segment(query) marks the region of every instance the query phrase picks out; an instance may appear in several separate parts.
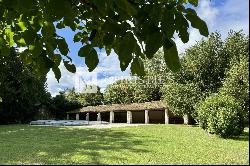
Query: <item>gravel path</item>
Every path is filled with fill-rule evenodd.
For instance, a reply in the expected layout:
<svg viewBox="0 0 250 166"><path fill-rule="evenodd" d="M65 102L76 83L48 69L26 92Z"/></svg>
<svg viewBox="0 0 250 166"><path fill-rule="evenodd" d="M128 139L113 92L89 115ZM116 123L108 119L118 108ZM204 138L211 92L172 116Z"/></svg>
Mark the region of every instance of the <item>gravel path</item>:
<svg viewBox="0 0 250 166"><path fill-rule="evenodd" d="M92 125L80 126L67 126L67 127L82 128L111 128L126 127L131 127L138 126L147 125L151 125L149 124L134 124L118 123L115 123L111 124L96 124Z"/></svg>

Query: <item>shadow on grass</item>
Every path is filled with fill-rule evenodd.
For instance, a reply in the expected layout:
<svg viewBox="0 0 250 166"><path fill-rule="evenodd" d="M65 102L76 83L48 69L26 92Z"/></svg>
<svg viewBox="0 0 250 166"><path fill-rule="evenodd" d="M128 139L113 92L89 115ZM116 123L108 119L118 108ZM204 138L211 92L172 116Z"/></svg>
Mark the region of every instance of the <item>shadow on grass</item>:
<svg viewBox="0 0 250 166"><path fill-rule="evenodd" d="M17 130L17 132L10 132L10 138L13 133L18 139L11 143L6 142L9 151L15 151L15 149L20 149L22 150L10 158L6 158L4 159L6 163L13 163L13 161L20 162L20 156L24 156L23 160L29 163L64 164L101 164L110 163L113 161L119 161L119 163L127 163L129 153L148 153L147 141L154 141L147 137L145 142L140 141L142 136L132 134L125 131L118 131L110 129L82 129L74 128L40 127L24 127L24 130Z"/></svg>
<svg viewBox="0 0 250 166"><path fill-rule="evenodd" d="M239 141L249 141L249 129L248 131L244 131L239 137L231 138L231 139Z"/></svg>

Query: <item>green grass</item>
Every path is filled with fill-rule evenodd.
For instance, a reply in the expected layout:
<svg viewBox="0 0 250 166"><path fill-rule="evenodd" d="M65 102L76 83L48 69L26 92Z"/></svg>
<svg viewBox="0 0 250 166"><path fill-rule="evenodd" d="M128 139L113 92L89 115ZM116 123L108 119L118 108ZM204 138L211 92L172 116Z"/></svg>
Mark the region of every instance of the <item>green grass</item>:
<svg viewBox="0 0 250 166"><path fill-rule="evenodd" d="M236 139L223 139L209 135L204 131L198 127L178 125L156 125L132 127L107 129L88 129L70 128L48 127L43 127L24 125L10 125L8 126L0 126L0 164L91 164L249 164L249 129L246 129L245 133L240 137Z"/></svg>

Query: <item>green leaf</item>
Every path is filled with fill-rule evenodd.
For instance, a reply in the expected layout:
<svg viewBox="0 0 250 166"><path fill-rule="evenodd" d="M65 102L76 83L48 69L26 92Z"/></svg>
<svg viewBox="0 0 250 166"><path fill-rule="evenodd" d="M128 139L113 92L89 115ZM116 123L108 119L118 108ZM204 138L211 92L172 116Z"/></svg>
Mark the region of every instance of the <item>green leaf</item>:
<svg viewBox="0 0 250 166"><path fill-rule="evenodd" d="M126 0L116 0L114 1L117 6L122 10L130 15L135 15L137 12L133 5L129 2Z"/></svg>
<svg viewBox="0 0 250 166"><path fill-rule="evenodd" d="M164 51L164 58L166 63L170 70L174 72L178 71L181 67L181 66L176 45L172 39L166 39L165 38L163 47Z"/></svg>
<svg viewBox="0 0 250 166"><path fill-rule="evenodd" d="M108 33L110 34L105 34L103 38L103 41L104 45L107 45L105 46L110 45L113 43L115 35L112 33Z"/></svg>
<svg viewBox="0 0 250 166"><path fill-rule="evenodd" d="M61 77L61 72L59 68L57 67L53 67L52 70L54 73L56 80L57 78L58 84Z"/></svg>
<svg viewBox="0 0 250 166"><path fill-rule="evenodd" d="M93 29L88 40L91 41L93 40L97 33L97 30L95 29Z"/></svg>
<svg viewBox="0 0 250 166"><path fill-rule="evenodd" d="M196 8L198 5L198 1L200 0L188 0L190 4L194 5Z"/></svg>
<svg viewBox="0 0 250 166"><path fill-rule="evenodd" d="M127 32L125 36L117 40L118 44L118 48L115 49L115 50L118 55L118 57L120 61L120 67L122 71L125 71L132 59L132 54L135 50L135 45L136 47L137 42L134 37L132 33L131 32Z"/></svg>
<svg viewBox="0 0 250 166"><path fill-rule="evenodd" d="M91 45L86 45L82 47L81 47L79 51L78 52L78 56L82 57L86 57L90 54L92 46L91 48Z"/></svg>
<svg viewBox="0 0 250 166"><path fill-rule="evenodd" d="M155 33L150 34L149 33L145 42L145 53L148 59L149 57L149 59L153 58L153 56L159 49L162 45L162 34L158 31L153 32Z"/></svg>
<svg viewBox="0 0 250 166"><path fill-rule="evenodd" d="M24 38L19 38L21 39L17 40L17 43L21 45L22 46L26 46L26 42L25 42Z"/></svg>
<svg viewBox="0 0 250 166"><path fill-rule="evenodd" d="M103 24L102 29L106 32L108 32L112 34L116 34L120 36L124 36L125 35L127 30L130 29L131 26L128 23L124 22L120 24L119 25L116 21L112 20L108 20Z"/></svg>
<svg viewBox="0 0 250 166"><path fill-rule="evenodd" d="M174 34L175 30L174 12L171 10L169 10L165 9L163 14L162 27L163 30L168 38L172 38L173 34Z"/></svg>
<svg viewBox="0 0 250 166"><path fill-rule="evenodd" d="M189 25L187 21L184 16L183 16L181 12L176 11L175 14L175 22L176 28L179 32L179 36L181 39L183 43L187 43L189 40L189 35L188 31Z"/></svg>
<svg viewBox="0 0 250 166"><path fill-rule="evenodd" d="M72 64L68 61L64 61L66 60L62 61L64 62L64 67L65 65L66 69L72 73L75 73L76 72L76 68L74 64Z"/></svg>
<svg viewBox="0 0 250 166"><path fill-rule="evenodd" d="M41 54L43 50L42 46L38 43L35 43L35 45L29 45L28 48L33 55L34 56L40 56L40 54Z"/></svg>
<svg viewBox="0 0 250 166"><path fill-rule="evenodd" d="M59 39L57 40L59 51L60 49L61 54L66 55L67 55L69 50L68 47L67 43L66 43L65 39Z"/></svg>
<svg viewBox="0 0 250 166"><path fill-rule="evenodd" d="M65 26L63 22L62 21L58 23L57 22L56 28L61 29L65 28Z"/></svg>
<svg viewBox="0 0 250 166"><path fill-rule="evenodd" d="M199 30L200 34L207 37L209 34L208 28L205 22L201 19L199 17L194 10L189 8L190 9L186 9L187 13L185 16L191 23L192 27L197 28Z"/></svg>
<svg viewBox="0 0 250 166"><path fill-rule="evenodd" d="M56 31L53 23L51 22L45 21L43 25L43 27L41 31L42 35L46 38L49 38L54 36L55 32Z"/></svg>
<svg viewBox="0 0 250 166"><path fill-rule="evenodd" d="M20 28L22 32L26 30L27 29L24 22L20 21L16 24L20 27Z"/></svg>
<svg viewBox="0 0 250 166"><path fill-rule="evenodd" d="M65 1L57 0L51 0L45 5L47 5L47 9L46 7L49 16L53 17L51 18L55 17L59 19L61 19L63 17L71 18L72 16L72 5L70 1L64 0Z"/></svg>
<svg viewBox="0 0 250 166"><path fill-rule="evenodd" d="M144 65L141 59L137 57L135 58L134 58L132 63L131 66L131 70L132 74L137 74L139 76L145 76L145 72Z"/></svg>
<svg viewBox="0 0 250 166"><path fill-rule="evenodd" d="M93 48L91 48L89 54L86 56L85 61L86 65L88 66L88 70L91 72L96 68L99 62L98 55L95 49Z"/></svg>
<svg viewBox="0 0 250 166"><path fill-rule="evenodd" d="M112 49L111 48L106 46L105 48L107 56L109 56L111 53Z"/></svg>
<svg viewBox="0 0 250 166"><path fill-rule="evenodd" d="M54 55L50 56L51 60L55 63L55 66L59 66L60 64L62 59L60 54L52 54Z"/></svg>
<svg viewBox="0 0 250 166"><path fill-rule="evenodd" d="M14 32L12 32L10 28L6 28L8 29L5 29L5 35L6 35L5 39L8 43L10 47L14 46L14 41L13 36L14 38Z"/></svg>
<svg viewBox="0 0 250 166"><path fill-rule="evenodd" d="M90 45L86 45L81 48L80 49L78 53L78 56L83 57L85 57L85 62L88 67L88 69L90 72L94 70L95 69L99 62L98 55L95 49L91 47L93 46Z"/></svg>
<svg viewBox="0 0 250 166"><path fill-rule="evenodd" d="M80 32L79 32L76 34L75 35L73 39L74 42L80 42L82 37L81 38L82 33Z"/></svg>
<svg viewBox="0 0 250 166"><path fill-rule="evenodd" d="M49 71L54 65L54 62L49 58L48 58L45 50L43 50L42 53L39 54L39 56L36 56L36 62L35 66L37 67L34 68L36 73L40 76L42 76L46 75Z"/></svg>
<svg viewBox="0 0 250 166"><path fill-rule="evenodd" d="M22 34L25 41L25 43L29 45L34 43L36 37L36 33L31 29L24 31Z"/></svg>
<svg viewBox="0 0 250 166"><path fill-rule="evenodd" d="M10 53L10 49L6 44L5 40L1 37L0 38L0 50L1 56L8 56Z"/></svg>

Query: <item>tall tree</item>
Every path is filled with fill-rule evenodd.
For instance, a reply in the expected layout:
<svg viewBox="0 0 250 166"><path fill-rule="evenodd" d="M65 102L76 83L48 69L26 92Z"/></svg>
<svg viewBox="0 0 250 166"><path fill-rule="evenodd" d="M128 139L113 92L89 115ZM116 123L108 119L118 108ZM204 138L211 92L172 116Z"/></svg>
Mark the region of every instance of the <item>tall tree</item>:
<svg viewBox="0 0 250 166"><path fill-rule="evenodd" d="M79 95L77 99L79 103L80 102L83 106L91 106L102 105L104 102L103 93L101 91L100 87L95 85L87 85L86 90L85 88L84 93L79 93Z"/></svg>
<svg viewBox="0 0 250 166"><path fill-rule="evenodd" d="M9 123L26 122L33 119L38 112L38 107L44 104L48 104L50 98L50 94L46 91L46 77L41 77L39 78L32 73L32 67L25 65L20 59L16 53L15 50L11 50L10 54L7 56L0 56L0 95L2 99L0 103L0 123L5 123L3 124Z"/></svg>
<svg viewBox="0 0 250 166"><path fill-rule="evenodd" d="M196 12L191 6L198 7L198 0L99 0L16 0L0 0L0 45L1 55L8 53L13 46L26 48L21 55L24 62L32 64L36 68L36 72L41 75L46 75L51 68L57 80L61 78L61 73L58 67L62 59L65 66L70 72L76 72L75 66L71 63L72 59L68 55L70 50L64 37L58 35L56 29L60 29L69 28L76 32L74 39L75 42L80 42L84 45L79 50L78 55L85 58L85 62L91 72L98 66L99 60L96 48L104 48L109 55L112 48L118 55L122 72L131 64L131 70L139 75L143 75L143 63L141 59L146 58L152 58L159 48L163 47L165 61L169 68L174 71L178 70L180 66L176 45L173 39L175 31L184 43L189 42L189 34L188 30L190 25L198 29L201 35L208 36L208 29L206 23L198 16Z"/></svg>
<svg viewBox="0 0 250 166"><path fill-rule="evenodd" d="M234 97L240 104L243 109L244 118L247 123L249 122L249 59L248 55L244 55L242 56L238 56L241 58L239 62L237 63L233 63L232 67L227 71L225 80L223 81L223 85L220 89L220 93L225 95L229 95Z"/></svg>
<svg viewBox="0 0 250 166"><path fill-rule="evenodd" d="M187 113L196 116L196 112L195 107L196 103L214 93L218 93L220 91L224 92L224 94L233 96L241 99L242 106L250 100L247 97L249 93L248 88L248 72L247 68L248 64L248 38L240 32L230 32L227 38L223 41L219 33L216 32L211 34L207 40L203 40L186 50L182 59L181 58L182 68L179 72L170 74L170 82L166 81L164 88L162 89L164 101L169 105L176 114L183 114ZM221 89L222 85L225 87Z"/></svg>
<svg viewBox="0 0 250 166"><path fill-rule="evenodd" d="M134 89L133 85L130 80L118 80L112 84L108 85L105 91L104 95L105 103L110 104L112 104L117 103L115 104L133 103L134 101Z"/></svg>

